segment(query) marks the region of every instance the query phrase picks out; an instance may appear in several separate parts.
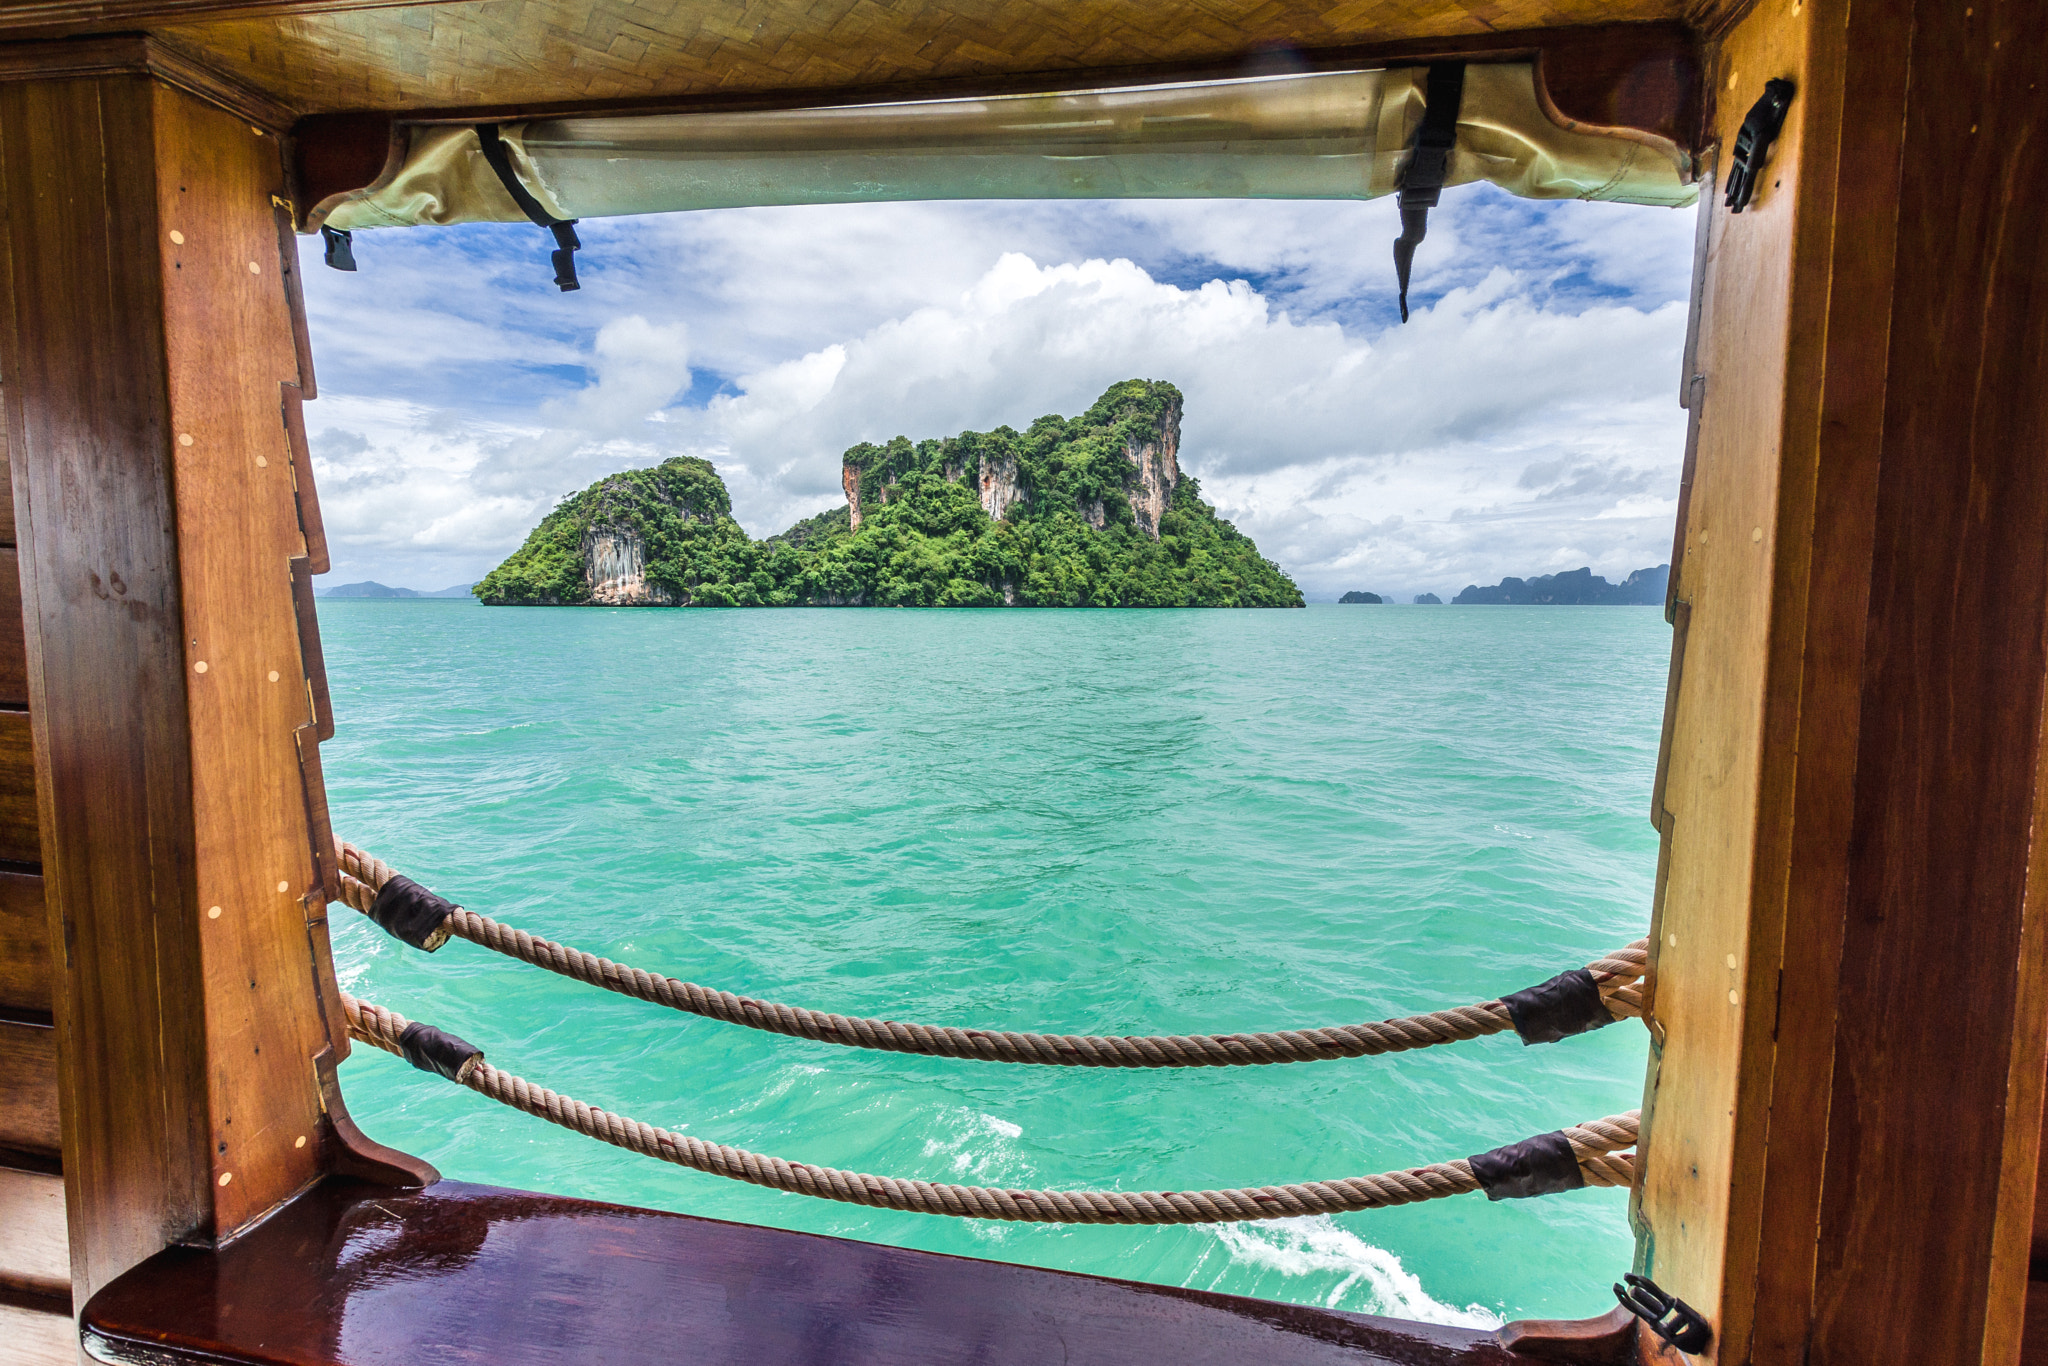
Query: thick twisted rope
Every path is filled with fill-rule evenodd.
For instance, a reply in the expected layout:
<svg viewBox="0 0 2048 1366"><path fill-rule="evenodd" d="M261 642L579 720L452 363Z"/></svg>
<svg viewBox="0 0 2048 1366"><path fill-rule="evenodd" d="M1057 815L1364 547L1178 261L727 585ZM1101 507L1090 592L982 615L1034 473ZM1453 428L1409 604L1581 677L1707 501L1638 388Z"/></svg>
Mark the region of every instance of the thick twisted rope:
<svg viewBox="0 0 2048 1366"><path fill-rule="evenodd" d="M1233 1222L1370 1210L1472 1192L1481 1188L1466 1158L1401 1171L1327 1181L1243 1189L1173 1192L1011 1190L877 1176L788 1161L697 1139L599 1109L490 1066L479 1056L460 1070L459 1083L492 1100L617 1147L702 1172L773 1189L871 1207L950 1216L1032 1222L1153 1225ZM1633 1112L1564 1130L1587 1186L1625 1186L1633 1183L1634 1153L1639 1117ZM410 1022L393 1012L344 996L351 1036L402 1057L400 1038Z"/></svg>
<svg viewBox="0 0 2048 1366"><path fill-rule="evenodd" d="M679 1011L773 1033L828 1043L918 1055L1041 1065L1150 1068L1275 1064L1381 1055L1472 1039L1513 1029L1508 1008L1500 999L1382 1022L1278 1032L1175 1036L1078 1036L937 1026L839 1015L745 997L648 972L549 941L457 906L446 921L449 932L487 949L603 989ZM1637 980L1646 972L1648 943L1643 939L1587 965L1601 985L1602 1001L1616 1019L1642 1014ZM341 844L342 889L345 902L366 915L393 869L351 845Z"/></svg>

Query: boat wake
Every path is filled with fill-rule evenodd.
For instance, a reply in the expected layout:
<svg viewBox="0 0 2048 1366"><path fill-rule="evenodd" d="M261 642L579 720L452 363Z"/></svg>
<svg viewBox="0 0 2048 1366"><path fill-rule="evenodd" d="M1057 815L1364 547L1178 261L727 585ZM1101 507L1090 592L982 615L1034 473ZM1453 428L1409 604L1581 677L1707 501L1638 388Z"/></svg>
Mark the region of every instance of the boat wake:
<svg viewBox="0 0 2048 1366"><path fill-rule="evenodd" d="M1332 1277L1331 1288L1319 1297L1325 1307L1460 1327L1493 1328L1503 1323L1501 1316L1476 1303L1459 1308L1434 1299L1395 1254L1370 1244L1325 1215L1255 1224L1225 1224L1204 1229L1222 1243L1232 1263L1290 1277Z"/></svg>

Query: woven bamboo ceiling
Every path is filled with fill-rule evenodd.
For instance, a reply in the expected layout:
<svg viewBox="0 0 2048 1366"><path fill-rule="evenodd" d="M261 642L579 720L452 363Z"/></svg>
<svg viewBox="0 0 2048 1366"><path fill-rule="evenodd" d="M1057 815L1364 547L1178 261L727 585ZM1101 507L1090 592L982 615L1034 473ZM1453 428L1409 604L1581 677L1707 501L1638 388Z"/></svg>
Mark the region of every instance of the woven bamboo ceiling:
<svg viewBox="0 0 2048 1366"><path fill-rule="evenodd" d="M1520 30L1675 19L1696 23L1731 0L1126 0L486 0L357 8L279 0L236 5L229 0L109 0L77 6L58 0L0 0L0 33L27 27L26 13L94 15L69 29L142 28L301 112L575 105L749 93L778 94L1125 68L1215 65L1285 49L1321 51L1417 40L1473 39Z"/></svg>

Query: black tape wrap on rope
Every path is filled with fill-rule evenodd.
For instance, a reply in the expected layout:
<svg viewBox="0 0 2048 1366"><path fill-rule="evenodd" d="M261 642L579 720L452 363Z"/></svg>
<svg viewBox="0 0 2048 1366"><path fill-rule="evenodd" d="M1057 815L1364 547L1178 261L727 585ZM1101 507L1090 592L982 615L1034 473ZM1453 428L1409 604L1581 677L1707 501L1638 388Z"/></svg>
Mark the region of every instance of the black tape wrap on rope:
<svg viewBox="0 0 2048 1366"><path fill-rule="evenodd" d="M1571 969L1538 985L1502 997L1516 1032L1525 1045L1555 1042L1574 1035L1597 1029L1615 1022L1601 997L1597 981L1588 969Z"/></svg>
<svg viewBox="0 0 2048 1366"><path fill-rule="evenodd" d="M1489 1200L1520 1199L1575 1190L1585 1186L1585 1178L1573 1149L1562 1131L1554 1131L1504 1146L1469 1158L1471 1170Z"/></svg>
<svg viewBox="0 0 2048 1366"><path fill-rule="evenodd" d="M369 913L371 919L392 936L414 947L433 953L450 938L449 919L458 906L403 875L393 875L377 893Z"/></svg>
<svg viewBox="0 0 2048 1366"><path fill-rule="evenodd" d="M483 1051L458 1037L428 1024L412 1022L400 1034L399 1042L402 1055L413 1067L457 1082L464 1081L465 1073L484 1058Z"/></svg>

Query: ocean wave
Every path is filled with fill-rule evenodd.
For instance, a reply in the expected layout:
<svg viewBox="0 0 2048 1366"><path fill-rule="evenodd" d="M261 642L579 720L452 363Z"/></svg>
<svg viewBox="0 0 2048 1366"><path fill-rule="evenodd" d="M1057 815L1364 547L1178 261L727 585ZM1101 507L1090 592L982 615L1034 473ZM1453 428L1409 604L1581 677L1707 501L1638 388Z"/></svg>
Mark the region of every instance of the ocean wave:
<svg viewBox="0 0 2048 1366"><path fill-rule="evenodd" d="M1290 1277L1336 1277L1330 1289L1318 1296L1326 1307L1459 1327L1494 1328L1504 1322L1500 1315L1476 1303L1459 1308L1430 1297L1417 1276L1407 1271L1397 1255L1371 1244L1324 1215L1254 1224L1223 1224L1204 1228L1224 1245L1233 1263ZM1355 1291L1361 1291L1365 1303L1353 1305L1344 1302Z"/></svg>

